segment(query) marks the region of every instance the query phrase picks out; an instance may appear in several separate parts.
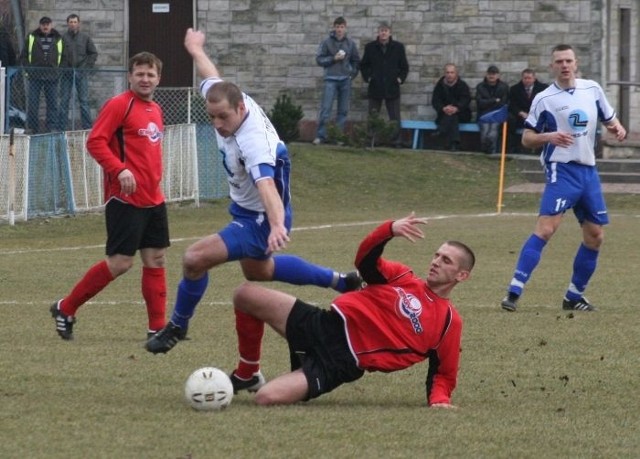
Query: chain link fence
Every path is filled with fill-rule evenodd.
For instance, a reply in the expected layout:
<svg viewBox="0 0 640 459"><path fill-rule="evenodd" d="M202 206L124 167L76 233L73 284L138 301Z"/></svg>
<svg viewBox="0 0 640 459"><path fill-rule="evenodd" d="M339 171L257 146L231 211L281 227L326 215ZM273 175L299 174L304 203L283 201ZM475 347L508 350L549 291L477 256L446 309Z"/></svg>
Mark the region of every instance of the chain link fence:
<svg viewBox="0 0 640 459"><path fill-rule="evenodd" d="M16 220L25 220L35 216L69 214L103 208L102 171L86 150L86 138L100 109L109 98L126 90L128 86L127 72L122 70L87 70L14 67L6 69L6 82L4 89L2 128L6 134L13 129L25 135L16 135L13 159L9 154L9 135L3 135L0 140L0 221L6 220L11 205L16 211ZM228 195L226 177L218 153L215 134L204 108L204 101L195 88L169 88L157 87L154 99L163 108L165 128L163 147L165 157L163 186L168 202L223 198Z"/></svg>

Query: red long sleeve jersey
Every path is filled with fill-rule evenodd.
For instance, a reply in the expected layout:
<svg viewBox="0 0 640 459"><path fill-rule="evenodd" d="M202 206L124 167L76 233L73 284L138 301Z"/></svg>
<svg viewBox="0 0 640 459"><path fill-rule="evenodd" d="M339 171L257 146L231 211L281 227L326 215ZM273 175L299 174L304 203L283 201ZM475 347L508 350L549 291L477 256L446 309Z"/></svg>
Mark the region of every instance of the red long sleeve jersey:
<svg viewBox="0 0 640 459"><path fill-rule="evenodd" d="M130 90L108 100L101 109L87 140L87 150L104 170L105 201L114 198L138 207L149 207L161 204L164 200L161 184L163 166L162 143L164 129L162 111L159 105L152 101L143 100ZM136 183L136 191L130 195L126 195L121 192L120 183L117 177L126 168L133 173Z"/></svg>
<svg viewBox="0 0 640 459"><path fill-rule="evenodd" d="M427 403L450 403L451 395L456 385L459 361L462 321L457 311L449 301L436 295L428 286L424 280L415 275L409 267L397 262L385 260L381 255L386 244L392 237L391 220L378 227L361 242L356 258L356 265L367 285L363 290L344 294L335 299L331 307L344 318L348 342L360 368L369 371L389 372L403 369L429 358L429 367L427 375Z"/></svg>

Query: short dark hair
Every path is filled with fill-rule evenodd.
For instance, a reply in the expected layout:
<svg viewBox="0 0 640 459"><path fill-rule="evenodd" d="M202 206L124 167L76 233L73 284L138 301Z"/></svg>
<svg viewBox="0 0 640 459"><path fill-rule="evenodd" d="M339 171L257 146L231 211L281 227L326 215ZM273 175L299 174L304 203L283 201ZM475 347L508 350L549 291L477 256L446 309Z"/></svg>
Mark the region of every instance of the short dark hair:
<svg viewBox="0 0 640 459"><path fill-rule="evenodd" d="M561 51L573 50L572 46L567 44L558 44L553 48L552 53L554 52Z"/></svg>
<svg viewBox="0 0 640 459"><path fill-rule="evenodd" d="M333 23L334 27L336 25L346 25L347 23L347 22L344 17L340 16L335 19Z"/></svg>
<svg viewBox="0 0 640 459"><path fill-rule="evenodd" d="M471 271L475 264L476 259L474 253L470 247L463 243L459 241L453 240L449 240L445 242L446 244L457 248L461 250L464 254L464 258L461 263L461 266L464 270Z"/></svg>
<svg viewBox="0 0 640 459"><path fill-rule="evenodd" d="M206 97L207 102L212 103L217 103L226 100L228 101L230 106L235 110L237 110L240 104L244 99L242 92L236 84L226 81L222 81L211 86L207 92Z"/></svg>
<svg viewBox="0 0 640 459"><path fill-rule="evenodd" d="M67 22L71 19L77 19L79 23L80 22L80 18L77 14L73 13L66 18L66 22Z"/></svg>
<svg viewBox="0 0 640 459"><path fill-rule="evenodd" d="M158 75L162 75L162 68L163 64L161 60L156 56L152 53L148 52L140 52L129 59L128 65L128 69L129 73L132 73L134 66L143 65L147 65L151 67L155 67L157 69Z"/></svg>

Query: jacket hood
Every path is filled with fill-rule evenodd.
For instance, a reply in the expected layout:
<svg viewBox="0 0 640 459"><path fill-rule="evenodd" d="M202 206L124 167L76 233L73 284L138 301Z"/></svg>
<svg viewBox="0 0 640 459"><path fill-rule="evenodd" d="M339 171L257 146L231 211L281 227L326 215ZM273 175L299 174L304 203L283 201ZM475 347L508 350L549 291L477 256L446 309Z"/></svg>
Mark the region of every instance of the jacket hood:
<svg viewBox="0 0 640 459"><path fill-rule="evenodd" d="M36 36L41 37L51 36L55 38L60 38L62 37L59 32L55 29L51 29L51 32L47 35L46 35L38 28L31 33Z"/></svg>

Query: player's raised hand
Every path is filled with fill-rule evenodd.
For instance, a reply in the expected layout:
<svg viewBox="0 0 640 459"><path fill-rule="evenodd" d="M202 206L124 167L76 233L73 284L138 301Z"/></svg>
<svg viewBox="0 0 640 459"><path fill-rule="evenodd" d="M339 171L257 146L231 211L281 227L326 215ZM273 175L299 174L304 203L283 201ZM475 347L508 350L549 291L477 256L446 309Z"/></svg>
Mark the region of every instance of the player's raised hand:
<svg viewBox="0 0 640 459"><path fill-rule="evenodd" d="M392 234L397 237L399 236L404 237L413 243L418 239L424 238L424 233L417 225L427 225L427 219L423 217L416 217L415 212L411 212L408 216L400 219L393 222L392 227Z"/></svg>
<svg viewBox="0 0 640 459"><path fill-rule="evenodd" d="M185 47L190 54L202 50L204 47L205 39L205 35L202 31L196 30L192 28L188 28L185 35L184 44Z"/></svg>

